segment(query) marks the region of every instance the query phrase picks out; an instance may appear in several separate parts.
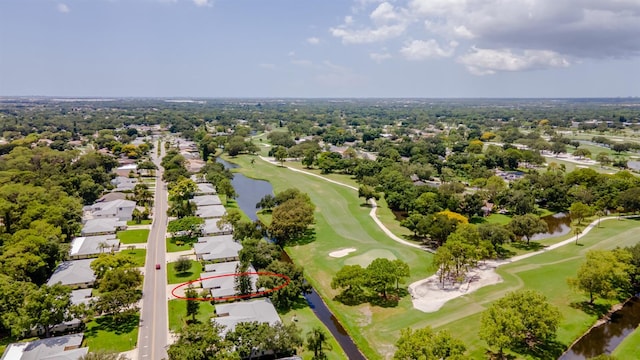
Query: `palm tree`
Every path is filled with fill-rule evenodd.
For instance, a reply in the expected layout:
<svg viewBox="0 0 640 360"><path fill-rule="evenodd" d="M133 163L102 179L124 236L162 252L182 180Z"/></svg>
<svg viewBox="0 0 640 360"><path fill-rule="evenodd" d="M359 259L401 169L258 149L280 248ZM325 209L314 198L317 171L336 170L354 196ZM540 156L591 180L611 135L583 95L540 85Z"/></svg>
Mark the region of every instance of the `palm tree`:
<svg viewBox="0 0 640 360"><path fill-rule="evenodd" d="M595 214L598 218L598 225L597 223L598 228L600 227L600 223L601 219L602 216L606 215L606 212L603 210L597 210Z"/></svg>
<svg viewBox="0 0 640 360"><path fill-rule="evenodd" d="M322 360L327 359L327 355L324 353L324 349L331 350L331 346L328 342L328 338L326 333L319 327L314 327L311 331L307 333L307 349L314 352L312 359L315 360Z"/></svg>
<svg viewBox="0 0 640 360"><path fill-rule="evenodd" d="M576 227L574 230L574 233L576 236L575 244L578 245L578 239L583 229L581 228L583 227L577 226Z"/></svg>

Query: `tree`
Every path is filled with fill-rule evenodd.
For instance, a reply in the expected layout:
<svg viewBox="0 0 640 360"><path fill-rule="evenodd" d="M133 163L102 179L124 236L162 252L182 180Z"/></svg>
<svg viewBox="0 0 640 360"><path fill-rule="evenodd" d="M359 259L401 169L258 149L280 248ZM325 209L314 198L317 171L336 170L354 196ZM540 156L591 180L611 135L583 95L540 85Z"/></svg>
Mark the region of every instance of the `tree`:
<svg viewBox="0 0 640 360"><path fill-rule="evenodd" d="M366 270L359 265L345 265L336 273L331 282L331 289L342 289L342 292L337 297L339 301L348 304L359 304L364 297L364 294L362 288L366 282Z"/></svg>
<svg viewBox="0 0 640 360"><path fill-rule="evenodd" d="M187 299L186 302L186 315L192 317L192 323L196 323L196 315L198 314L200 305L200 301L196 300L198 297L198 293L191 283L189 284L185 290L184 294Z"/></svg>
<svg viewBox="0 0 640 360"><path fill-rule="evenodd" d="M596 161L598 161L601 165L602 166L606 166L611 164L612 162L611 158L604 152L600 152L596 157Z"/></svg>
<svg viewBox="0 0 640 360"><path fill-rule="evenodd" d="M396 266L389 260L385 258L378 258L371 262L366 269L366 285L378 293L381 293L386 300L388 288L394 284L398 278L396 274Z"/></svg>
<svg viewBox="0 0 640 360"><path fill-rule="evenodd" d="M465 345L459 340L455 338L446 330L438 332L433 331L430 326L413 331L411 328L401 330L401 334L396 344L397 349L394 355L394 360L428 360L457 359L462 360L466 350Z"/></svg>
<svg viewBox="0 0 640 360"><path fill-rule="evenodd" d="M573 153L573 155L579 157L579 158L588 157L592 154L591 153L588 149L582 148L577 148Z"/></svg>
<svg viewBox="0 0 640 360"><path fill-rule="evenodd" d="M278 146L274 149L273 154L275 160L281 163L281 166L284 166L284 162L288 155L287 149L281 146Z"/></svg>
<svg viewBox="0 0 640 360"><path fill-rule="evenodd" d="M218 194L222 194L225 195L227 200L230 199L234 199L238 196L231 182L231 180L225 177L221 177L216 183L216 189L218 193Z"/></svg>
<svg viewBox="0 0 640 360"><path fill-rule="evenodd" d="M268 272L286 275L290 280L290 284L276 291L269 293L269 296L274 306L280 310L288 310L298 301L303 292L307 292L310 287L304 279L303 272L303 268L294 264L277 260L272 262L265 270ZM256 286L258 288L263 288L272 289L282 285L286 282L284 278L273 276L259 276Z"/></svg>
<svg viewBox="0 0 640 360"><path fill-rule="evenodd" d="M379 200L380 196L373 188L366 185L361 185L358 189L358 197L361 197L365 199L365 203L368 203L369 199L372 199Z"/></svg>
<svg viewBox="0 0 640 360"><path fill-rule="evenodd" d="M229 341L224 339L219 335L222 327L216 323L211 323L207 322L202 324L190 324L177 331L178 339L168 347L167 352L169 360L240 360L240 357L234 349L234 345Z"/></svg>
<svg viewBox="0 0 640 360"><path fill-rule="evenodd" d="M524 215L518 215L514 216L507 226L510 231L514 234L519 237L525 237L528 245L530 241L531 236L538 233L543 233L548 231L548 225L542 220L538 216L531 214Z"/></svg>
<svg viewBox="0 0 640 360"><path fill-rule="evenodd" d="M118 354L119 353L111 353L100 351L96 352L90 352L80 358L79 360L129 360L126 356Z"/></svg>
<svg viewBox="0 0 640 360"><path fill-rule="evenodd" d="M190 270L193 264L192 263L191 259L185 256L180 256L173 264L174 269L177 273L182 274Z"/></svg>
<svg viewBox="0 0 640 360"><path fill-rule="evenodd" d="M277 206L276 205L275 197L274 196L270 194L266 194L256 205L256 209L261 209L265 211L271 211L273 207Z"/></svg>
<svg viewBox="0 0 640 360"><path fill-rule="evenodd" d="M192 199L195 193L198 189L197 184L193 180L186 178L182 178L176 182L172 185L169 191L169 200L173 202L174 201L183 201L187 200Z"/></svg>
<svg viewBox="0 0 640 360"><path fill-rule="evenodd" d="M24 303L20 311L21 316L24 322L22 326L24 333L28 333L33 328L40 326L44 329L45 337L51 336L51 331L55 325L68 321L72 319L72 315L69 310L71 306L71 289L58 283L51 286L43 285L37 290L31 293L24 299Z"/></svg>
<svg viewBox="0 0 640 360"><path fill-rule="evenodd" d="M239 209L232 208L228 209L226 213L217 221L217 226L222 229L225 225L229 225L233 228L235 228L238 223L242 220L242 215Z"/></svg>
<svg viewBox="0 0 640 360"><path fill-rule="evenodd" d="M576 202L572 203L569 209L571 218L576 220L578 224L581 224L581 222L585 217L590 216L592 212L592 208L589 206L581 202Z"/></svg>
<svg viewBox="0 0 640 360"><path fill-rule="evenodd" d="M247 295L253 293L253 287L251 275L247 274L248 269L248 265L245 263L239 263L236 267L235 272L236 274L234 278L234 289L238 295Z"/></svg>
<svg viewBox="0 0 640 360"><path fill-rule="evenodd" d="M270 235L275 238L278 244L283 245L304 235L308 228L314 221L314 213L315 207L306 195L299 195L292 199L286 201L275 207L272 213L272 221L268 228Z"/></svg>
<svg viewBox="0 0 640 360"><path fill-rule="evenodd" d="M630 278L629 274L632 269L629 263L631 260L631 254L625 250L620 249L615 251L595 250L591 250L587 252L585 262L578 268L577 278L569 278L568 283L575 289L589 295L589 303L592 304L597 297L608 298L615 298L618 294L626 289L630 286Z"/></svg>
<svg viewBox="0 0 640 360"><path fill-rule="evenodd" d="M307 333L306 345L308 350L313 351L314 354L312 358L314 360L322 360L327 359L327 357L323 350L331 350L331 346L327 334L319 327L315 327Z"/></svg>
<svg viewBox="0 0 640 360"><path fill-rule="evenodd" d="M538 292L531 290L519 290L508 294L491 305L491 307L482 313L480 332L480 338L486 341L489 346L498 349L499 356L503 359L503 350L525 348L531 350L554 339L556 335L556 330L562 316L556 307L548 303L545 296Z"/></svg>
<svg viewBox="0 0 640 360"><path fill-rule="evenodd" d="M167 231L171 233L187 233L187 237L195 237L201 234L201 227L204 223L204 219L196 216L186 216L181 218L170 221L167 225Z"/></svg>
<svg viewBox="0 0 640 360"><path fill-rule="evenodd" d="M135 267L135 261L132 257L127 255L123 256L121 254L117 255L113 254L100 254L97 259L91 262L90 267L94 272L98 280L102 279L107 272L113 269L120 268L130 268Z"/></svg>

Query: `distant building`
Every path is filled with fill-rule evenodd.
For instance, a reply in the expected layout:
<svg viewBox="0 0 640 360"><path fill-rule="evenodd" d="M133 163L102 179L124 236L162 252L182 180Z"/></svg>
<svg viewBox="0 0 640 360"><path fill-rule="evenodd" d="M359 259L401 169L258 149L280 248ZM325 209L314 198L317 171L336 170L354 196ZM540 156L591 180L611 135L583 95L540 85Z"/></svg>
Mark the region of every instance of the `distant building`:
<svg viewBox="0 0 640 360"><path fill-rule="evenodd" d="M115 191L132 191L138 183L138 179L136 178L132 178L121 176L119 176L112 180L111 179L111 184L115 186L116 187L112 190Z"/></svg>
<svg viewBox="0 0 640 360"><path fill-rule="evenodd" d="M77 360L88 354L88 347L81 347L84 335L81 333L49 338L28 342L21 342L9 344L0 360Z"/></svg>
<svg viewBox="0 0 640 360"><path fill-rule="evenodd" d="M132 220L132 214L137 202L129 200L112 200L114 201L98 202L90 206L86 207L83 218L87 220L90 219L96 219L115 218L121 221L127 221Z"/></svg>

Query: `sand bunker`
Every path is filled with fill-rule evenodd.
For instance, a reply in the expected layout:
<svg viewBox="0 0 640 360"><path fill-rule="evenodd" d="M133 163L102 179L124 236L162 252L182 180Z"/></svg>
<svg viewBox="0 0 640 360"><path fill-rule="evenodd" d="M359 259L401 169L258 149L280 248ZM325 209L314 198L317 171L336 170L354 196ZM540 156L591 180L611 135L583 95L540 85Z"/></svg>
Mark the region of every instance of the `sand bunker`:
<svg viewBox="0 0 640 360"><path fill-rule="evenodd" d="M444 288L440 282L437 275L415 282L410 285L408 290L411 295L414 308L424 312L434 312L438 310L448 301L472 292L477 290L482 287L499 283L503 281L501 277L494 271L498 264L495 262L488 262L468 272L467 279L462 283L455 283L457 284L446 283Z"/></svg>
<svg viewBox="0 0 640 360"><path fill-rule="evenodd" d="M350 253L356 251L356 249L354 248L347 248L345 249L338 250L330 253L329 254L330 257L339 258L346 256Z"/></svg>

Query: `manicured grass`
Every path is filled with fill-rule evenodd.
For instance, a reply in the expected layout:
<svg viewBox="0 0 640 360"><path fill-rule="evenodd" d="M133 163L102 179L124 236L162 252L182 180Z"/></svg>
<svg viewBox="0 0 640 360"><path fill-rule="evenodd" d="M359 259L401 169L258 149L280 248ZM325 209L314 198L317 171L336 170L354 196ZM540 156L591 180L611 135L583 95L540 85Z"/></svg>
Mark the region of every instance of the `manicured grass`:
<svg viewBox="0 0 640 360"><path fill-rule="evenodd" d="M599 164L595 165L585 165L579 164L572 162L567 161L553 157L545 157L547 164L555 163L559 165L564 164L566 169L566 174L573 171L580 167L584 168L584 167L593 169L597 172L602 173L612 174L617 172L618 170L611 168L602 168Z"/></svg>
<svg viewBox="0 0 640 360"><path fill-rule="evenodd" d="M126 317L119 323L115 323L112 316L105 316L95 319L87 324L87 328L84 332L84 346L88 346L90 352L102 351L107 352L123 352L133 349L137 344L139 320L139 314L137 313Z"/></svg>
<svg viewBox="0 0 640 360"><path fill-rule="evenodd" d="M637 359L640 353L640 327L633 332L624 339L614 351L613 354L616 358L621 360L626 359Z"/></svg>
<svg viewBox="0 0 640 360"><path fill-rule="evenodd" d="M502 283L484 288L449 302L439 311L432 313L424 313L414 309L409 298L402 298L396 308L382 308L365 304L357 306L346 306L333 301L327 301L332 312L336 315L368 359L386 358L393 354L393 346L402 328L431 326L439 329L446 328L464 341L469 349L469 358L486 359L486 345L478 336L481 313L487 306L507 293L524 287L541 291L560 311L564 316L558 332L558 341L567 346L594 323L599 314L585 312L581 308L586 296L572 291L567 284L567 278L574 276L587 251L591 249L607 249L635 244L640 222L631 220L609 220L580 240L580 247L571 244L518 262L502 266L497 270L503 279ZM386 251L408 263L412 272L410 282L431 275L431 255L397 244L380 232L368 215L368 209L361 207L355 191L257 160L253 167L248 166L250 157L240 157L232 160L244 167L240 170L247 176L269 179L277 192L294 185L309 194L316 207L315 241L301 243L287 247L287 251L296 263L303 265L308 279L324 299L332 299L337 293L329 287L332 277L341 266L375 249ZM343 258L334 259L327 256L329 251L352 246L358 250ZM546 246L571 235L539 241ZM605 309L617 301L597 300L600 307Z"/></svg>
<svg viewBox="0 0 640 360"><path fill-rule="evenodd" d="M301 300L301 306L289 311L285 313L279 313L281 320L286 324L294 322L299 329L302 337L306 341L307 333L316 327L320 327L328 336L330 346L333 350L325 351L328 360L348 359L340 346L323 323L318 318L313 312L306 302L307 301ZM311 360L314 353L304 348L298 352L298 356L302 357L305 360Z"/></svg>
<svg viewBox="0 0 640 360"><path fill-rule="evenodd" d="M195 280L199 278L203 268L200 262L195 260L191 260L192 266L187 272L183 273L177 273L174 267L175 262L169 263L166 268L167 274L168 284L178 284L193 280Z"/></svg>
<svg viewBox="0 0 640 360"><path fill-rule="evenodd" d="M133 220L127 221L127 225L129 226L144 225L150 225L152 222L151 218L146 220L142 220L139 224L136 220Z"/></svg>
<svg viewBox="0 0 640 360"><path fill-rule="evenodd" d="M126 255L132 257L135 261L135 265L138 267L142 267L145 265L146 255L146 250L144 249L126 249L126 246L125 249L121 250L120 252L116 253L116 256L124 256Z"/></svg>
<svg viewBox="0 0 640 360"><path fill-rule="evenodd" d="M136 229L134 230L130 230L120 231L116 234L118 238L122 244L146 243L149 235L150 229Z"/></svg>
<svg viewBox="0 0 640 360"><path fill-rule="evenodd" d="M331 299L338 293L330 287L331 278L350 259L365 254L371 250L386 250L396 258L401 259L409 264L411 269L410 281L421 279L433 273L430 267L432 255L422 250L401 245L386 236L369 216L370 208L364 206L354 190L284 168L275 166L258 159L250 166L250 155L231 159L243 167L239 170L248 177L270 180L276 192L295 186L308 194L316 206L314 234L312 241L287 247L287 251L296 263L304 266L308 281L313 285L323 298ZM393 351L387 335L382 342L369 341L375 333L386 332L385 328L395 323L394 314L405 312L410 306L410 301L406 298L401 300L397 308L384 308L364 306L350 307L328 300L328 305L353 338L366 357L370 359L380 358L380 354L389 354ZM330 258L327 253L346 247L354 247L356 251L343 258Z"/></svg>
<svg viewBox="0 0 640 360"><path fill-rule="evenodd" d="M485 218L487 224L488 223L493 223L497 224L504 225L508 224L511 220L511 216L503 214L495 213L494 213Z"/></svg>
<svg viewBox="0 0 640 360"><path fill-rule="evenodd" d="M170 330L174 332L182 328L186 323L186 321L192 319L186 317L186 300L174 299L168 302L169 324ZM196 320L206 324L214 313L214 306L209 302L204 301L200 303L199 312L196 316Z"/></svg>
<svg viewBox="0 0 640 360"><path fill-rule="evenodd" d="M252 221L246 213L239 208L236 200L234 199L230 199L226 202L225 207L227 210L231 209L235 209L239 211L241 215L241 220L244 221L250 222Z"/></svg>
<svg viewBox="0 0 640 360"><path fill-rule="evenodd" d="M172 237L168 237L166 240L166 244L167 252L177 252L184 251L192 249L192 244L197 242L197 238L192 238L180 237L176 238ZM176 245L176 241L182 241L184 245Z"/></svg>

